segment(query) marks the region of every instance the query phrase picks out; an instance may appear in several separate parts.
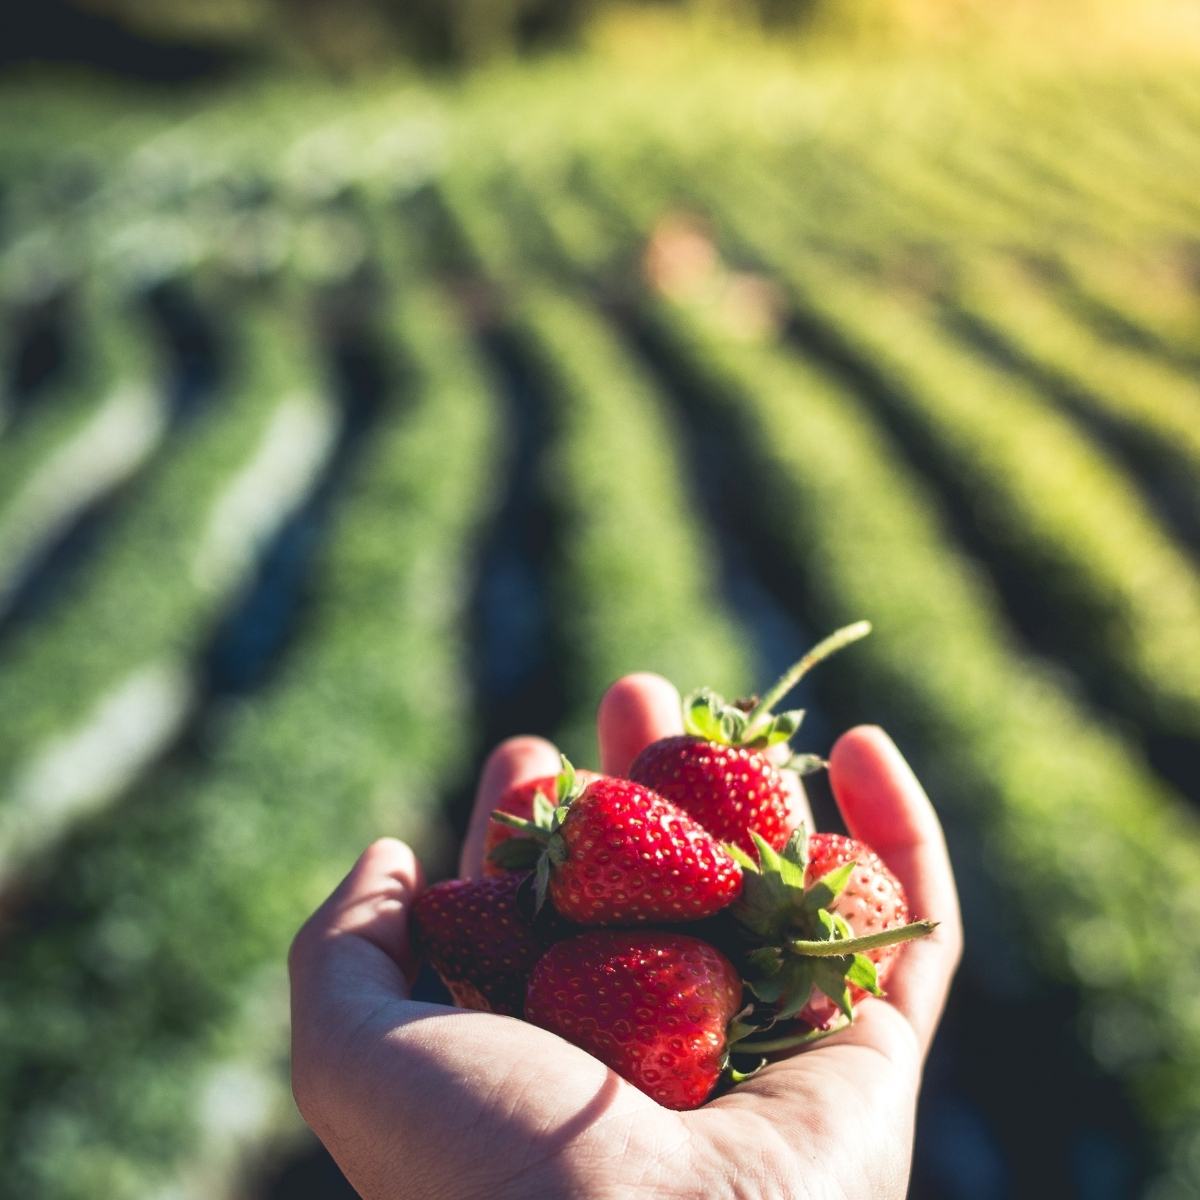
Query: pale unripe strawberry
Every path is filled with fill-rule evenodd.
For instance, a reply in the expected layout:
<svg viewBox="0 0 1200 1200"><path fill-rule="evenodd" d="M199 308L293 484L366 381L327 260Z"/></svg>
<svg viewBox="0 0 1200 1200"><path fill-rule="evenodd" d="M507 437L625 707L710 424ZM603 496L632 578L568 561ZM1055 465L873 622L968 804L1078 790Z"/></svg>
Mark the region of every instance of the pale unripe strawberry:
<svg viewBox="0 0 1200 1200"><path fill-rule="evenodd" d="M874 851L861 842L834 833L817 833L810 836L808 843L809 862L804 876L809 887L853 861L854 868L842 892L829 907L829 911L844 919L854 935L859 937L897 928L908 924L909 910L903 887ZM825 1027L837 1019L839 1011L837 1005L817 989L799 1016L816 1027ZM902 944L896 943L864 952L875 965L877 987L882 991L897 959L902 952ZM857 1004L868 992L851 982L850 989L851 1004Z"/></svg>
<svg viewBox="0 0 1200 1200"><path fill-rule="evenodd" d="M771 1009L776 1021L799 1017L821 1032L853 1019L853 1006L868 993L878 996L905 943L933 932L933 921L911 921L902 886L878 856L866 844L835 834L813 834L810 839L802 825L779 853L759 839L757 862L740 850L734 851L744 869L743 895L731 912L749 947L744 956L748 989Z"/></svg>

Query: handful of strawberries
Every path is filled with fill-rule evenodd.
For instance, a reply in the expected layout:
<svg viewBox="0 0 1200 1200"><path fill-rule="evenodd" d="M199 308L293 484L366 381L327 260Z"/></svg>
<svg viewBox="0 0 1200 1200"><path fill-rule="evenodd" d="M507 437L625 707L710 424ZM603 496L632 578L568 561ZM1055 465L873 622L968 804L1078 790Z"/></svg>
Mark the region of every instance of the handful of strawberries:
<svg viewBox="0 0 1200 1200"><path fill-rule="evenodd" d="M814 664L870 631L865 621L832 634L782 677L762 700L729 705L706 688L684 701L685 735L656 741L636 757L627 780L575 771L564 758L562 772L511 788L502 796L487 833L485 876L436 884L417 898L412 913L415 939L460 1006L523 1018L583 1048L665 1107L690 1110L704 1103L722 1082L735 1084L765 1065L768 1055L812 1042L849 1024L858 999L881 991L903 943L933 931L932 921L910 921L903 888L869 846L836 834L809 834L795 815L785 771L807 772L825 765L811 756L789 757L786 746L804 713L770 710Z"/></svg>

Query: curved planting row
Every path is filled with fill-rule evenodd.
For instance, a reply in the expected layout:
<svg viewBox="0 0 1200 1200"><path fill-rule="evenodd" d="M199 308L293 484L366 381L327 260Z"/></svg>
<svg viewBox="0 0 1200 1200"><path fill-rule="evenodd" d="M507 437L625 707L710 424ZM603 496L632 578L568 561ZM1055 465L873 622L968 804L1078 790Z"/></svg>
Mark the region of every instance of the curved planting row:
<svg viewBox="0 0 1200 1200"><path fill-rule="evenodd" d="M715 196L723 226L785 280L792 299L864 379L876 400L920 455L971 511L973 528L1003 570L1020 572L1033 592L1026 603L1036 619L1046 621L1046 634L1108 701L1152 732L1200 738L1200 580L1187 558L1172 544L1121 470L1040 396L956 345L917 296L900 297L808 252L789 236L785 214L728 190Z"/></svg>
<svg viewBox="0 0 1200 1200"><path fill-rule="evenodd" d="M463 625L470 543L492 500L496 409L473 356L436 291L407 279L386 330L408 366L406 395L393 394L338 511L302 642L271 689L226 715L214 764L199 774L179 765L159 772L117 812L93 822L59 857L36 932L12 933L0 946L0 1196L95 1197L223 1195L243 1144L267 1135L286 1110L284 957L290 934L372 838L392 832L418 840L431 821L439 781L474 756L467 742Z"/></svg>
<svg viewBox="0 0 1200 1200"><path fill-rule="evenodd" d="M264 543L305 496L323 466L337 433L337 418L319 371L306 354L307 330L286 305L259 305L240 310L243 365L232 385L122 502L104 540L67 597L16 633L0 659L0 707L6 714L0 730L0 884L78 819L119 795L175 738L191 708L199 685L193 661L216 619L250 577Z"/></svg>
<svg viewBox="0 0 1200 1200"><path fill-rule="evenodd" d="M1193 524L1200 521L1200 381L1096 332L1054 299L1053 293L1013 261L972 257L960 262L950 304L1000 345L1003 352L1103 424L1117 431L1125 443L1143 448L1153 461L1174 471L1172 483L1185 494Z"/></svg>
<svg viewBox="0 0 1200 1200"><path fill-rule="evenodd" d="M1003 566L1031 581L1023 601L1040 623L1051 617L1050 635L1108 699L1141 722L1146 731L1195 738L1200 732L1200 584L1188 560L1172 546L1121 472L1033 393L956 346L916 295L904 300L818 259L796 236L783 197L766 188L733 190L709 179L698 203L716 208L726 229L788 282L798 303L817 319L832 351L870 381L873 393L974 513L973 526ZM647 221L687 188L661 179L654 177L657 196L642 215Z"/></svg>
<svg viewBox="0 0 1200 1200"><path fill-rule="evenodd" d="M1168 151L1162 134L1172 117L1187 124L1186 110L1178 97L1160 97L1153 127L1132 128L1127 118L1141 80L1124 87L1099 80L1061 82L1039 79L1032 72L1008 82L998 75L965 89L951 77L941 80L942 113L902 124L900 137L859 137L851 152L872 163L887 164L887 188L953 212L951 225L932 235L943 242L953 233L1010 233L1022 241L1053 245L1056 238L1090 233L1120 241L1135 236L1187 233L1198 212L1187 181L1196 163L1195 127ZM1108 100L1108 119L1098 120L1095 110Z"/></svg>
<svg viewBox="0 0 1200 1200"><path fill-rule="evenodd" d="M947 294L955 317L967 316L992 349L1028 375L1036 386L1066 399L1071 410L1090 416L1138 452L1152 491L1166 502L1192 537L1200 513L1200 480L1197 476L1200 388L1189 375L1197 360L1199 306L1187 274L1187 250L1169 241L1178 223L1116 219L1090 194L1078 197L1065 224L1031 219L1028 212L1005 210L991 190L975 188L948 164L932 166L916 146L861 147L861 165L824 147L806 151L802 162L780 154L776 171L765 169L763 147L742 148L738 176L761 197L774 194L796 242L802 236L846 256L869 262L894 279ZM1099 148L1068 143L1074 123L1060 130L1059 158L1091 157L1091 174L1106 179L1107 195L1146 185L1122 155L1111 163L1099 150L1134 151L1129 138L1110 138ZM1041 259L1057 278L1039 285L988 247L1000 241L1011 256ZM812 202L823 188L834 188L848 203L837 215ZM1131 226L1159 231L1136 248L1130 243ZM1035 176L1021 194L1036 208L1041 196ZM781 178L805 187L804 202L797 203L794 188L781 190ZM874 192L857 168L869 166L877 172Z"/></svg>
<svg viewBox="0 0 1200 1200"><path fill-rule="evenodd" d="M679 436L646 374L628 355L602 317L588 303L561 291L534 287L521 296L514 313L521 336L528 341L555 407L557 434L547 465L549 494L560 515L561 560L555 598L572 714L583 728L569 730L577 738L593 738L595 700L612 680L632 670L657 671L685 691L708 683L729 695L748 694L751 675L746 639L729 614L721 594L719 561L691 507L699 503L687 493L680 464Z"/></svg>
<svg viewBox="0 0 1200 1200"><path fill-rule="evenodd" d="M875 117L888 125L889 136L865 136L863 118L883 102L869 90L850 107L859 116L820 124L785 106L775 114L783 134L746 137L745 119L733 135L715 121L695 159L725 162L728 174L767 190L783 188L793 231L908 271L953 270L960 255L998 247L1055 261L1081 310L1094 319L1104 340L1122 325L1131 341L1192 368L1197 360L1197 317L1189 264L1196 205L1197 121L1184 96L1165 79L1108 86L1019 77L1010 94L985 80L979 96L953 87L951 78L929 85L941 93L937 111L897 118L889 108ZM992 171L979 178L972 173L996 153L1004 145ZM895 106L895 112L911 113L912 102Z"/></svg>
<svg viewBox="0 0 1200 1200"><path fill-rule="evenodd" d="M1159 355L1173 364L1193 372L1200 363L1200 299L1193 283L1189 252L1171 245L1115 249L1103 255L1088 253L1087 247L1062 247L1054 259L1055 281L1069 306L1127 345Z"/></svg>
<svg viewBox="0 0 1200 1200"><path fill-rule="evenodd" d="M16 419L0 442L0 620L6 613L26 577L44 555L81 514L129 480L154 452L166 431L169 417L163 366L142 320L132 311L129 297L104 293L98 281L92 279L77 298L77 359L68 365L65 378Z"/></svg>
<svg viewBox="0 0 1200 1200"><path fill-rule="evenodd" d="M570 755L583 749L593 762L595 703L609 683L628 671L659 671L684 690L707 684L737 695L752 681L746 639L729 615L720 589L720 564L689 496L680 461L680 437L645 370L630 357L603 317L583 296L553 286L521 265L528 260L499 215L496 197L453 178L443 184L443 194L485 271L505 292L508 318L545 395L551 427L542 484L558 518L553 586L554 616L568 710L560 741Z"/></svg>

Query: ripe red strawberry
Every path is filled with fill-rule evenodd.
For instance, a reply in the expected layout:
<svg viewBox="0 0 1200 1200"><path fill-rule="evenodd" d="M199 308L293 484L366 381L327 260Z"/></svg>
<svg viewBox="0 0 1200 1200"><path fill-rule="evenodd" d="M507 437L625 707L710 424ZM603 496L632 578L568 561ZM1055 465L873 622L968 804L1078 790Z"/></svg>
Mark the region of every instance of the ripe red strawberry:
<svg viewBox="0 0 1200 1200"><path fill-rule="evenodd" d="M760 751L688 735L662 739L645 748L632 765L628 776L678 805L720 841L731 843L748 851L753 849L752 831L776 849L782 847L800 819L792 810L792 799L779 769Z"/></svg>
<svg viewBox="0 0 1200 1200"><path fill-rule="evenodd" d="M416 945L426 956L461 1007L519 1017L523 1012L526 984L530 971L546 949L556 941L572 935L577 930L547 910L534 919L532 890L528 876L506 871L496 878L445 881L429 888L418 897L412 908L412 933Z"/></svg>
<svg viewBox="0 0 1200 1200"><path fill-rule="evenodd" d="M711 916L737 899L741 889L741 871L731 855L709 834L670 801L631 781L602 776L580 789L566 760L559 790L565 798L553 814L549 829L499 813L498 818L519 828L546 847L537 862L537 887L539 904L548 892L557 913L582 925L628 925L690 921ZM526 850L516 842L509 843L514 852Z"/></svg>
<svg viewBox="0 0 1200 1200"><path fill-rule="evenodd" d="M538 824L539 814L547 829L554 808L558 802L557 791L557 776L551 775L538 778L509 788L501 796L496 805L497 810ZM503 841L524 836L516 829L492 818L486 827L483 851L484 858L483 875L499 875L507 869L492 854ZM594 773L580 768L577 772L578 778L586 783L600 777ZM535 800L539 795L546 801L545 807L535 806Z"/></svg>
<svg viewBox="0 0 1200 1200"><path fill-rule="evenodd" d="M841 630L824 640L781 678L761 701L752 700L730 705L710 689L700 689L684 701L684 723L688 735L663 739L645 748L630 767L629 777L673 801L719 839L751 853L755 834L776 851L783 847L799 821L791 793L770 752L773 746L786 753L785 743L796 733L804 715L802 709L773 715L771 710L817 662L870 631L869 623L861 622ZM803 774L825 765L813 755L792 758L787 766Z"/></svg>
<svg viewBox="0 0 1200 1200"><path fill-rule="evenodd" d="M698 939L672 932L631 930L585 933L556 945L541 958L530 977L524 1009L527 1021L556 1033L602 1061L629 1082L666 1107L681 1110L697 1108L711 1095L726 1062L726 1028L741 1006L742 986L733 964L715 948Z"/></svg>
<svg viewBox="0 0 1200 1200"><path fill-rule="evenodd" d="M821 1031L836 1027L839 1014L848 1021L853 1017L853 1005L866 994L882 995L882 985L896 962L902 943L929 934L935 926L931 921L908 922L909 910L901 884L867 845L836 834L815 834L809 839L802 825L779 854L760 839L758 864L739 850L734 852L744 866L744 895L732 911L736 921L755 948L746 956L748 987L761 1000L776 1006L777 1021L798 1016Z"/></svg>

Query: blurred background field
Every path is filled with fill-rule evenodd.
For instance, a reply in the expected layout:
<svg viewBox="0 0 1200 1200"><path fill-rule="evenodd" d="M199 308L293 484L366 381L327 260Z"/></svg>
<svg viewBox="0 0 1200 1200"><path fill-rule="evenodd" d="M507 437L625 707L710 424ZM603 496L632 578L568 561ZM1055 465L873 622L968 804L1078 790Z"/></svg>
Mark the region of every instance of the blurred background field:
<svg viewBox="0 0 1200 1200"><path fill-rule="evenodd" d="M849 723L883 723L915 764L945 821L965 902L967 953L920 1101L913 1200L1177 1200L1200 1195L1200 108L1200 4L1090 0L988 7L965 0L736 0L623 6L526 0L329 4L296 0L78 0L0 11L0 1199L331 1200L351 1193L302 1127L287 1092L285 951L293 931L373 837L394 833L416 843L433 876L451 873L481 756L504 735L539 732L594 766L592 712L605 685L628 669L749 693L836 626L869 617L876 632L805 684L799 749L823 753ZM838 823L820 778L811 789L819 822Z"/></svg>

